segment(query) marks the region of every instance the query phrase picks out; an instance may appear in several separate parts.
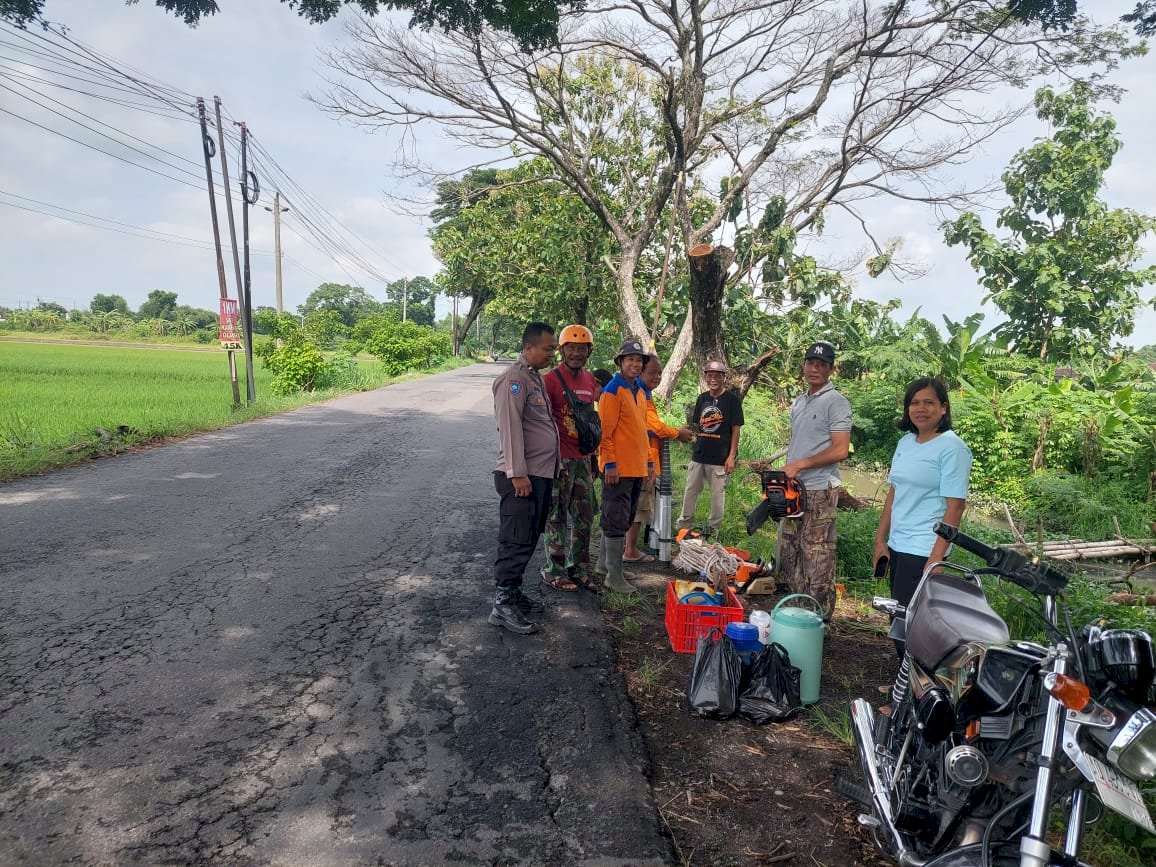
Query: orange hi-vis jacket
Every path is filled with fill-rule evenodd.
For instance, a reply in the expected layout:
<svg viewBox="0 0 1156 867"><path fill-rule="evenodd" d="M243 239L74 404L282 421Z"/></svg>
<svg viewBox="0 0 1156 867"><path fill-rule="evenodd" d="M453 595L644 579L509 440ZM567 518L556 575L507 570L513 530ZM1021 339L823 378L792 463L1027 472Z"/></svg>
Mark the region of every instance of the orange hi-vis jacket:
<svg viewBox="0 0 1156 867"><path fill-rule="evenodd" d="M599 399L598 410L602 428L602 438L599 450L599 465L602 470L617 468L622 478L646 478L649 468L649 448L646 413L647 398L645 390L638 384L627 380L618 372L604 388Z"/></svg>
<svg viewBox="0 0 1156 867"><path fill-rule="evenodd" d="M679 429L670 426L663 422L652 399L651 392L643 386L646 396L647 424L649 447L649 460L657 474L661 469L660 454L660 443L662 439L673 439L678 437Z"/></svg>

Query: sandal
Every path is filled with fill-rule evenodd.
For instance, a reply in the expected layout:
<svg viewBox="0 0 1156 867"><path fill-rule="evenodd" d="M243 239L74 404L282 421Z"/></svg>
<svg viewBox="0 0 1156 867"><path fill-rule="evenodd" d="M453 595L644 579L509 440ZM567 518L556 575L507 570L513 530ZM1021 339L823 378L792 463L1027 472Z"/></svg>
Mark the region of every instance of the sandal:
<svg viewBox="0 0 1156 867"><path fill-rule="evenodd" d="M569 580L577 586L592 593L598 594L602 588L595 578L595 577L589 574L575 574L570 576Z"/></svg>
<svg viewBox="0 0 1156 867"><path fill-rule="evenodd" d="M655 561L655 557L650 554L644 553L636 558L630 558L623 555L623 563L649 563Z"/></svg>
<svg viewBox="0 0 1156 867"><path fill-rule="evenodd" d="M566 592L576 592L579 588L577 584L568 577L560 576L556 577L552 575L546 570L542 570L541 575L542 583L555 590Z"/></svg>

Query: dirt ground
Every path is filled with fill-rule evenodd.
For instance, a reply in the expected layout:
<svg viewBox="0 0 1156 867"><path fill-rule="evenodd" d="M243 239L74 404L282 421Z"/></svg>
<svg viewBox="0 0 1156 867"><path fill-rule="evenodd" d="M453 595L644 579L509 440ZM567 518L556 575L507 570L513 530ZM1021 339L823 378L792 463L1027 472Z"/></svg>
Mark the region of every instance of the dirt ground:
<svg viewBox="0 0 1156 867"><path fill-rule="evenodd" d="M820 701L787 721L756 726L737 717L723 722L692 717L685 706L685 692L694 654L673 653L664 626L664 593L667 579L685 576L649 565L632 567L630 578L646 591L646 602L623 608L604 598L603 610L614 631L621 671L626 679L653 763L653 793L682 865L821 865L825 867L884 864L868 831L856 822L861 807L835 793L836 776L846 773L858 779L847 710L850 697L866 696L877 705L885 700L876 687L889 681L894 674L894 650L882 633L883 617L852 601L842 600L825 639ZM778 597L758 596L743 599L745 608L772 609Z"/></svg>

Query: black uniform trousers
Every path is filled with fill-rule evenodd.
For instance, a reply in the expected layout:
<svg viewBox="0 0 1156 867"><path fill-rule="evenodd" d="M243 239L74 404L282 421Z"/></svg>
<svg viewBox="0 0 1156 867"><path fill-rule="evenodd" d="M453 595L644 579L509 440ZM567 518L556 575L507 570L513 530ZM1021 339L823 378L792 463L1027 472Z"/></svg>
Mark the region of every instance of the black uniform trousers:
<svg viewBox="0 0 1156 867"><path fill-rule="evenodd" d="M889 548L890 566L889 574L891 598L895 599L905 606L909 606L913 595L921 579L927 557L899 552ZM897 655L901 660L905 653L905 642L897 639L893 639Z"/></svg>
<svg viewBox="0 0 1156 867"><path fill-rule="evenodd" d="M500 497L500 522L497 553L494 572L495 583L498 588L517 588L521 586L526 566L533 555L549 517L553 479L529 476L532 487L530 495L526 497L517 497L511 480L502 471L494 471L495 488Z"/></svg>
<svg viewBox="0 0 1156 867"><path fill-rule="evenodd" d="M603 480L600 525L603 535L608 538L623 538L634 520L641 491L643 479L635 477L621 477L618 483L612 485Z"/></svg>

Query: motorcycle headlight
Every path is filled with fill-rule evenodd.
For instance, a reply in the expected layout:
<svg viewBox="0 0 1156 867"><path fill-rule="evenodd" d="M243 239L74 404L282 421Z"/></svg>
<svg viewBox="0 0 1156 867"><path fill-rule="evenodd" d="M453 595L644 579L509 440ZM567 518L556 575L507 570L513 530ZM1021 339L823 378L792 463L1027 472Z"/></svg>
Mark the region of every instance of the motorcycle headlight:
<svg viewBox="0 0 1156 867"><path fill-rule="evenodd" d="M1110 762L1131 779L1138 780L1147 780L1156 778L1156 714L1144 707L1134 712L1117 734L1108 748L1107 755Z"/></svg>

